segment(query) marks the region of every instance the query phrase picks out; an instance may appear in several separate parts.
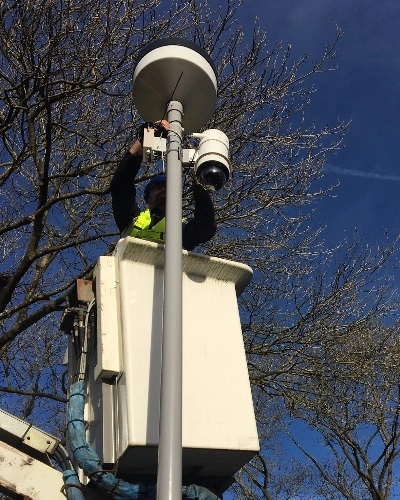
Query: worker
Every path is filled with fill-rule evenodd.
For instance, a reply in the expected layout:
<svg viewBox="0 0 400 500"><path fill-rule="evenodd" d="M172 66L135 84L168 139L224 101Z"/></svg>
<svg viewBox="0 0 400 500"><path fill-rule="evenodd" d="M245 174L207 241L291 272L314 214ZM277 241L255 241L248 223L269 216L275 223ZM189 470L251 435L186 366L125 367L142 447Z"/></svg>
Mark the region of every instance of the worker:
<svg viewBox="0 0 400 500"><path fill-rule="evenodd" d="M155 176L146 186L144 192L144 200L149 208L141 211L137 204L135 178L141 166L142 156L143 131L145 124L139 128L137 140L131 146L118 165L111 182L112 207L115 220L122 237L131 236L161 243L165 242L166 179L166 175ZM206 189L194 179L192 188L194 200L194 216L182 222L182 244L184 249L191 251L198 245L209 241L215 233L216 229L214 209L210 196ZM167 136L170 124L165 120L150 125L155 129L155 135Z"/></svg>

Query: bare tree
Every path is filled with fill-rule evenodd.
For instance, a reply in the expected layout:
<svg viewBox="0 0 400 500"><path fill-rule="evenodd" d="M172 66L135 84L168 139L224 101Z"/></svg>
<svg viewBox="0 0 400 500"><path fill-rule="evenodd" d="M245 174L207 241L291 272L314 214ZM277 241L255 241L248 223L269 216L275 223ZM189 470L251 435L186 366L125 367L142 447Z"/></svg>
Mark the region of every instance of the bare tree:
<svg viewBox="0 0 400 500"><path fill-rule="evenodd" d="M320 174L325 152L338 146L343 134L343 127L318 131L300 128L302 113L310 91L302 87L305 79L323 70L335 51L328 47L318 63L310 64L306 58L288 67L290 51L279 47L267 51L265 34L256 30L246 48L242 29L235 26L233 16L238 2L227 2L224 12L211 12L207 3L187 2L172 4L151 1L128 3L121 0L109 5L102 2L4 2L1 8L1 129L1 271L3 286L0 293L1 341L3 352L17 336L63 304L76 278L88 275L98 257L116 237L107 195L110 178L121 151L134 136L139 119L132 107L131 78L136 54L145 43L167 35L186 36L207 49L215 60L219 71L219 102L211 124L223 128L231 138L235 178L228 191L216 196L220 234L210 249L213 253L235 258L252 243L255 266L264 261L265 248L284 247L283 241L294 241L302 219L300 215L288 217L284 208L303 205L319 194L310 190L311 181ZM253 228L250 234L241 234L240 244L233 244L229 229L245 231L250 217Z"/></svg>
<svg viewBox="0 0 400 500"><path fill-rule="evenodd" d="M303 385L306 396L293 413L315 429L323 440L325 458L322 463L311 449L298 441L290 432L291 438L313 463L332 492L332 499L338 491L347 499L371 498L375 500L391 499L393 483L399 480L396 470L400 449L399 407L400 409L398 322L390 326L385 326L376 320L370 321L363 321L358 324L348 326L346 338L341 342L321 346L319 356L311 366L309 382ZM309 383L313 384L313 392L309 391Z"/></svg>
<svg viewBox="0 0 400 500"><path fill-rule="evenodd" d="M331 343L339 341L350 326L370 320L370 332L383 330L381 301L391 292L373 297L369 313L355 300L364 284L353 277L357 269L368 268L368 255L360 255L358 265L343 258L332 278L331 255L320 241L320 229L310 229L313 204L329 192L316 182L322 175L326 155L340 148L347 125L341 122L318 129L306 112L319 78L333 67L339 29L319 54L294 60L289 46L270 46L266 34L256 26L251 34L245 33L235 20L238 9L243 8L241 0L225 0L223 7L213 8L210 2L145 0L85 1L29 0L25 2L5 0L0 7L0 251L0 388L3 404L27 418L36 419L45 414L56 423L63 406L62 361L63 340L53 327L76 279L89 276L98 257L111 249L118 237L111 213L108 186L117 162L135 134L140 121L131 101L132 74L137 54L144 45L158 38L182 35L207 50L217 65L219 89L216 111L206 126L220 128L230 137L233 178L226 188L214 195L219 230L214 240L198 250L248 263L255 269L255 279L241 301L244 333L261 435L267 437L269 398L274 398L281 414L292 415L292 405L300 411L296 398L304 394L303 407L312 396L313 370L328 363L315 353L329 331ZM255 461L257 471L248 484L257 491L261 471L276 463L266 452ZM274 481L264 484L262 495L295 495ZM191 210L188 174L185 185L185 213ZM137 180L139 188L154 172L144 168ZM350 322L346 303L352 303L359 316ZM238 479L238 488L247 486L245 475ZM383 258L375 263L377 269L386 262ZM389 475L383 479L390 489Z"/></svg>
<svg viewBox="0 0 400 500"><path fill-rule="evenodd" d="M132 119L129 87L134 56L141 44L174 29L177 21L174 15L165 14L162 19L155 21L155 11L160 2L145 2L131 7L125 2L118 2L111 6L102 2L55 2L44 0L40 2L3 2L1 9L1 187L1 221L3 286L0 296L0 308L3 325L1 347L5 346L19 334L65 302L68 290L77 277L87 275L97 255L106 249L114 230L110 223L109 208L106 199L110 172L118 150L127 138Z"/></svg>
<svg viewBox="0 0 400 500"><path fill-rule="evenodd" d="M328 260L325 273L315 273L300 284L302 291L297 290L292 301L283 302L280 311L273 301L260 303L261 295L248 298L247 310L252 313L260 308L263 314L248 314L250 321L245 327L253 385L261 434L265 439L266 451L242 472L241 483L257 498L277 498L270 494L282 485L282 466L271 466L271 459L265 456L270 445L271 419L274 423L274 429L288 455L283 460L284 464L291 464L290 453L294 454L296 476L284 472L286 492L290 486L305 494L308 487L318 498L355 500L369 498L382 500L392 498L393 487L400 480L396 469L400 448L399 410L400 406L399 379L400 373L398 327L399 302L391 280L390 266L396 265L396 242L387 242L380 247L364 246L356 239L347 249L335 265ZM303 463L299 462L298 453L304 454ZM266 319L268 314L269 330L265 329ZM306 471L302 484L300 471Z"/></svg>
<svg viewBox="0 0 400 500"><path fill-rule="evenodd" d="M1 381L0 393L1 391L0 408L15 414L17 410L20 417L31 421L53 433L62 436L65 428L66 378L66 367L63 363L66 348L63 336L56 333L58 329L58 320L50 316L39 321L34 327L30 328L16 338L3 353L0 373Z"/></svg>

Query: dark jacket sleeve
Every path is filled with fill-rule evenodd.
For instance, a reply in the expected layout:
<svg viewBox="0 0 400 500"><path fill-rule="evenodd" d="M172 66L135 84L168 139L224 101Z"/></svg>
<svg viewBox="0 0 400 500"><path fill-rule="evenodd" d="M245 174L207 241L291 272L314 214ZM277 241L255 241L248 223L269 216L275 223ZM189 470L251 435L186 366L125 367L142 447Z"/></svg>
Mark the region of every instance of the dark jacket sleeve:
<svg viewBox="0 0 400 500"><path fill-rule="evenodd" d="M182 236L183 242L183 248L190 251L200 244L209 241L214 235L216 231L215 215L213 203L208 192L199 184L194 184L193 189L195 208L193 219L188 220L183 226L183 232Z"/></svg>
<svg viewBox="0 0 400 500"><path fill-rule="evenodd" d="M136 202L136 195L135 178L140 168L142 159L141 157L135 156L127 152L119 164L111 181L110 188L112 200L112 207L114 218L120 232L121 233L132 220L136 216L139 214L140 210Z"/></svg>

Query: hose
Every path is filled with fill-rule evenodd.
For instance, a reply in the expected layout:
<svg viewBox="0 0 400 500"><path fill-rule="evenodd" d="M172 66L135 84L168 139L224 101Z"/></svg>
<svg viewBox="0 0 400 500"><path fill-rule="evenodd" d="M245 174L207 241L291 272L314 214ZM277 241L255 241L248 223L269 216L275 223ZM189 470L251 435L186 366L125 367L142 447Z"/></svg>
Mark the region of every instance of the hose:
<svg viewBox="0 0 400 500"><path fill-rule="evenodd" d="M94 486L110 494L113 499L118 500L131 500L152 499L156 499L156 485L140 483L138 484L131 484L117 478L112 474L101 469L101 465L99 457L90 447L85 436L84 407L86 396L86 390L84 381L78 381L70 386L70 393L68 409L68 418L67 429L69 444L75 458L86 476L90 478ZM182 487L182 491L186 498L190 500L220 500L219 498L204 487L193 485ZM83 497L68 497L68 500L79 500ZM67 477L72 481L72 475Z"/></svg>

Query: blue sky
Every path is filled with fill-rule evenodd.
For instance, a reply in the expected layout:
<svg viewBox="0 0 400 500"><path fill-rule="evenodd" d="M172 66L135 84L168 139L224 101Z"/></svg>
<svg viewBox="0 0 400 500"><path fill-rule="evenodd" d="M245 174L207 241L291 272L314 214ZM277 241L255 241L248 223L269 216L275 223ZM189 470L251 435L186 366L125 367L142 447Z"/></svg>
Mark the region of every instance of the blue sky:
<svg viewBox="0 0 400 500"><path fill-rule="evenodd" d="M333 183L339 181L340 185L335 192L336 198L325 200L319 207L317 213L318 223L328 226L325 236L328 241L340 239L345 234L352 237L354 226L369 241L382 241L384 227L393 235L400 231L398 216L400 201L398 194L400 187L400 170L399 166L400 150L399 129L400 107L399 91L400 73L400 39L399 34L400 2L395 0L261 0L246 1L246 18L240 19L246 27L256 15L261 27L266 31L272 44L279 41L291 43L294 52L300 55L307 53L318 57L325 42L333 41L336 22L343 32L338 46L337 69L314 80L317 90L307 116L319 122L334 125L338 117L352 122L345 143L345 148L329 158L326 167L326 180Z"/></svg>
<svg viewBox="0 0 400 500"><path fill-rule="evenodd" d="M330 183L341 183L334 193L336 197L327 199L319 204L316 214L316 223L326 227L325 236L328 244L334 245L347 236L351 239L355 227L367 242L383 242L385 228L393 236L400 232L399 214L400 198L398 194L400 187L400 139L399 135L400 105L399 93L400 79L400 39L399 32L400 0L286 0L245 0L245 18L239 19L248 29L255 17L259 17L259 24L267 33L272 47L277 42L290 43L294 53L300 56L306 53L318 57L325 43L334 40L336 22L343 34L339 42L336 60L337 70L318 77L314 82L317 90L309 110L308 118L322 124L328 123L334 127L338 117L351 123L344 148L328 158L325 168L326 180ZM223 499L230 500L230 494L226 494Z"/></svg>

